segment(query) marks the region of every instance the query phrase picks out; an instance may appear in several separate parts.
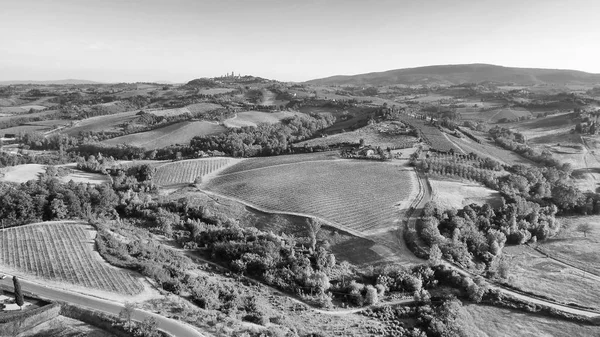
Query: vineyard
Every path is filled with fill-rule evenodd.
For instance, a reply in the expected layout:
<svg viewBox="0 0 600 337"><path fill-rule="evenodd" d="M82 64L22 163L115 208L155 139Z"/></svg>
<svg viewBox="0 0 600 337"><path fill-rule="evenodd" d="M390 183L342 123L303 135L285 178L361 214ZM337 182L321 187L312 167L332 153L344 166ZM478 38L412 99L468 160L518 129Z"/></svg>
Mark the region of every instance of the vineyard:
<svg viewBox="0 0 600 337"><path fill-rule="evenodd" d="M81 286L122 294L134 295L144 291L144 286L134 277L124 271L109 265L103 261L99 255L94 253L92 240L87 232L86 226L74 223L43 223L11 228L0 231L0 265L11 267L22 272L55 281L62 281Z"/></svg>
<svg viewBox="0 0 600 337"><path fill-rule="evenodd" d="M433 149L444 152L448 152L452 151L456 152L460 152L460 149L455 146L454 144L447 140L443 133L435 126L428 124L426 120L402 116L401 120L402 122L411 126L419 131L419 134L428 145Z"/></svg>
<svg viewBox="0 0 600 337"><path fill-rule="evenodd" d="M311 161L320 161L341 159L337 152L316 152L312 153L291 155L286 155L266 157L255 157L246 159L224 169L220 174L222 175L263 168L275 166L293 164Z"/></svg>
<svg viewBox="0 0 600 337"><path fill-rule="evenodd" d="M344 161L325 161L300 163L255 169L216 176L206 184L206 190L241 200L262 209L290 213L298 213L318 217L358 232L367 233L391 227L400 218L398 203L409 200L413 189L414 179L409 171L403 171L399 167L388 164L342 160Z"/></svg>
<svg viewBox="0 0 600 337"><path fill-rule="evenodd" d="M163 186L178 184L192 183L199 177L201 177L224 167L234 162L234 159L228 158L204 158L202 159L198 159L183 161L169 163L158 167L153 181L158 185Z"/></svg>

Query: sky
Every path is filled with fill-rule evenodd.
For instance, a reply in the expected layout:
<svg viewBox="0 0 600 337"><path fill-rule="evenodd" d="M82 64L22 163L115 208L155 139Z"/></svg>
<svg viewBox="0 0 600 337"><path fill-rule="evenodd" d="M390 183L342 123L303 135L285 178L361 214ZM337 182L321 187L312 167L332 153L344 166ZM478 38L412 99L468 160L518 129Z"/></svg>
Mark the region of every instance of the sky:
<svg viewBox="0 0 600 337"><path fill-rule="evenodd" d="M0 80L38 80L83 79L107 82L163 81L186 82L194 78L219 76L231 72L286 81L301 81L335 75L344 75L440 64L485 63L507 66L571 69L600 73L600 1L594 0L359 0L30 0L1 0L0 5Z"/></svg>

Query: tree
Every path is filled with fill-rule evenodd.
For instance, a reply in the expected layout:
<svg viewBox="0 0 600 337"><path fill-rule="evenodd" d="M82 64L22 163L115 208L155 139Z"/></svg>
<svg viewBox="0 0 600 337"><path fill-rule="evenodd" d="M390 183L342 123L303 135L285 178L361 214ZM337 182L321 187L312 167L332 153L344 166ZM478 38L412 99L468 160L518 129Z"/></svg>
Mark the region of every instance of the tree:
<svg viewBox="0 0 600 337"><path fill-rule="evenodd" d="M366 289L365 297L365 301L367 305L372 305L378 303L379 299L378 298L378 292L376 288L371 285L367 285L365 289Z"/></svg>
<svg viewBox="0 0 600 337"><path fill-rule="evenodd" d="M311 218L306 220L310 242L311 247L313 251L316 249L317 237L322 225L319 220L318 220L314 218Z"/></svg>
<svg viewBox="0 0 600 337"><path fill-rule="evenodd" d="M442 252L437 244L433 244L430 249L429 254L429 263L434 266L440 264L442 260Z"/></svg>
<svg viewBox="0 0 600 337"><path fill-rule="evenodd" d="M24 298L19 280L16 276L13 276L13 280L14 290L15 300L16 304L20 307L21 311L24 304Z"/></svg>
<svg viewBox="0 0 600 337"><path fill-rule="evenodd" d="M127 322L128 325L131 324L132 316L134 311L136 307L136 304L132 302L125 302L124 307L119 313L119 318Z"/></svg>
<svg viewBox="0 0 600 337"><path fill-rule="evenodd" d="M589 223L582 223L584 224L580 224L577 228L577 231L582 232L584 235L584 237L587 237L587 234L593 231L593 226Z"/></svg>

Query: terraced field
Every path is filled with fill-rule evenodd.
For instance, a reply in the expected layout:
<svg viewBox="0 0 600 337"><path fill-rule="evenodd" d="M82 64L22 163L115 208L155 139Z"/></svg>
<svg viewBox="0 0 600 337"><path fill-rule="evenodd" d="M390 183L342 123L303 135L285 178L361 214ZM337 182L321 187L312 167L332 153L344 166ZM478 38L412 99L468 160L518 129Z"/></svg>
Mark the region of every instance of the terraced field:
<svg viewBox="0 0 600 337"><path fill-rule="evenodd" d="M154 182L158 185L163 186L181 184L193 183L197 177L201 177L220 169L236 161L235 159L229 158L205 158L201 159L189 160L169 163L159 166L154 177Z"/></svg>
<svg viewBox="0 0 600 337"><path fill-rule="evenodd" d="M134 277L129 273L109 265L93 250L93 241L85 225L76 223L64 223L52 222L17 227L6 229L0 231L0 265L11 268L17 271L54 281L67 282L76 285L122 294L132 295L137 294L144 290L144 286Z"/></svg>
<svg viewBox="0 0 600 337"><path fill-rule="evenodd" d="M388 229L399 219L402 206L407 207L414 184L412 173L390 163L380 163L361 161L338 160L334 161L318 161L283 164L268 167L239 170L235 173L222 173L211 179L203 186L206 190L243 201L257 208L275 212L294 213L318 217L352 231L369 234Z"/></svg>

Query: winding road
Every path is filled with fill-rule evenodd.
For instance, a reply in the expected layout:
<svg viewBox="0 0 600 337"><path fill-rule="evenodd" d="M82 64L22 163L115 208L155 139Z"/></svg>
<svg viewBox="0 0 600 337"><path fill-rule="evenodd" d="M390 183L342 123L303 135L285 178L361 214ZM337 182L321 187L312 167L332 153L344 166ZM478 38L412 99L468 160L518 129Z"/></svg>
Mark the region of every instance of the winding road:
<svg viewBox="0 0 600 337"><path fill-rule="evenodd" d="M117 315L125 307L121 303L107 300L61 289L51 288L25 280L27 279L19 278L23 290L36 295L43 299L61 301L111 314ZM133 314L133 319L137 321L142 321L148 317L155 318L159 329L173 336L180 337L205 337L189 324L175 320L153 313L136 308ZM12 290L12 275L7 275L6 279L0 280L0 284L5 285Z"/></svg>

